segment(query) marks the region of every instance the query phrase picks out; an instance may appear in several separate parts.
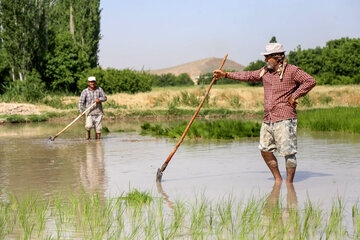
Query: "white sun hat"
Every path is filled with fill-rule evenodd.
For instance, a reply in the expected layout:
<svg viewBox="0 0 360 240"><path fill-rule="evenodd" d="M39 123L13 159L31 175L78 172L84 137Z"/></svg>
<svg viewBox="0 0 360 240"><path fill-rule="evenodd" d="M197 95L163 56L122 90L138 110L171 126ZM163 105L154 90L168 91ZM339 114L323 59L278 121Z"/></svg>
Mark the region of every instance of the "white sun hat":
<svg viewBox="0 0 360 240"><path fill-rule="evenodd" d="M88 79L88 81L95 81L96 83L96 77L94 76L90 76Z"/></svg>
<svg viewBox="0 0 360 240"><path fill-rule="evenodd" d="M265 52L262 52L261 55L265 55L264 56L277 53L284 53L285 51L282 44L278 43L267 43L266 45Z"/></svg>

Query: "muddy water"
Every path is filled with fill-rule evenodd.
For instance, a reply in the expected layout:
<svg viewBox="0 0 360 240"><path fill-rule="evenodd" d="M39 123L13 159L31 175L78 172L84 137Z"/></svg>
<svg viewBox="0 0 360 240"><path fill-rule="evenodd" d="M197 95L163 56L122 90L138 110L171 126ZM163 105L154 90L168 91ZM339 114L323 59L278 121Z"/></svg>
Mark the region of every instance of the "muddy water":
<svg viewBox="0 0 360 240"><path fill-rule="evenodd" d="M50 195L69 190L76 191L83 189L90 191L98 191L104 196L115 196L135 188L141 191L150 191L152 194L167 197L170 202L178 199L191 200L203 195L207 198L216 200L231 196L240 199L255 196L263 196L273 191L273 180L257 149L258 139L245 139L237 141L184 141L174 156L164 174L161 186L163 191L161 195L155 181L156 171L163 163L178 141L139 135L140 122L130 123L113 122L104 124L110 129L110 133L104 135L101 141L86 141L82 124L77 124L52 142L47 140L49 136L53 136L67 124L60 123L56 124L50 123L11 125L0 127L0 193L3 198L8 191L20 195L32 191ZM360 198L360 135L309 132L299 130L299 140L298 167L293 188L287 188L286 184L282 184L279 197L285 200L290 198L301 204L309 199L328 208L336 197L341 197L349 208ZM279 157L280 170L285 179L284 159ZM135 132L115 132L118 130L135 130Z"/></svg>

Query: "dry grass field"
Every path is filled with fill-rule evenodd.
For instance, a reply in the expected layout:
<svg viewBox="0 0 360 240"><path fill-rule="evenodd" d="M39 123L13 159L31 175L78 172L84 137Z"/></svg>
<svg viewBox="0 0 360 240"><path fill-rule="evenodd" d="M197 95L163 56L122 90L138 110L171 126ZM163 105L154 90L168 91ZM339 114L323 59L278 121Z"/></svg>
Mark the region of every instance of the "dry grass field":
<svg viewBox="0 0 360 240"><path fill-rule="evenodd" d="M197 86L193 87L157 88L150 92L134 94L120 94L110 95L107 99L118 105L122 105L125 109L136 109L140 110L149 109L167 109L171 103L180 108L196 108L199 102L206 92L207 86ZM232 85L214 85L209 94L210 97L208 103L204 105L204 108L227 108L234 110L261 111L263 107L263 87L247 87L237 84ZM360 85L352 85L350 86L317 86L309 93L308 97L300 98L298 108L301 109L326 108L340 106L360 106ZM194 98L198 100L196 102Z"/></svg>
<svg viewBox="0 0 360 240"><path fill-rule="evenodd" d="M147 111L169 110L171 108L190 110L195 110L198 106L206 91L209 86L193 86L189 87L177 87L155 88L150 92L133 94L119 93L121 94L108 95L108 101L104 104L105 112L110 116L142 115L141 113ZM263 87L250 87L239 84L231 85L214 85L211 90L208 99L203 106L203 109L225 109L237 111L257 112L263 110ZM345 86L317 86L311 91L307 97L299 99L298 110L308 109L329 108L340 106L347 107L355 107L360 106L360 85L349 85ZM22 115L37 114L42 114L48 112L63 113L66 115L73 115L77 108L78 96L61 97L61 104L54 108L47 105L41 104L7 103L1 103L1 115L9 114L7 115L18 114Z"/></svg>

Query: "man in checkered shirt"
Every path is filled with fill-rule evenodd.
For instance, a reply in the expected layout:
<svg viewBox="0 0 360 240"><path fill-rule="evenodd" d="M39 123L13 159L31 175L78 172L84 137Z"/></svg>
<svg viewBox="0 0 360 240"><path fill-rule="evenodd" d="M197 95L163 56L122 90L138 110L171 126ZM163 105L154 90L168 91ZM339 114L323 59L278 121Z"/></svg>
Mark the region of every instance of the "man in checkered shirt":
<svg viewBox="0 0 360 240"><path fill-rule="evenodd" d="M102 106L102 102L106 102L107 98L102 88L96 86L96 77L92 76L88 78L88 88L84 89L80 95L79 106L79 110L80 116L84 110L84 105L87 110L94 102L98 103L90 109L86 114L85 128L87 129L86 139L90 139L90 132L91 128L95 128L95 139L101 139L102 125L103 111Z"/></svg>
<svg viewBox="0 0 360 240"><path fill-rule="evenodd" d="M316 84L315 79L298 67L288 64L285 58L285 51L282 45L278 43L268 43L266 46L266 51L261 54L265 57L266 66L256 71L232 72L226 72L219 70L214 70L214 78L227 78L247 82L249 81L256 82L262 81L264 88L264 117L260 133L260 141L259 148L263 158L273 175L276 183L282 182L282 178L278 166L277 160L273 153L277 151L280 155L285 157L287 176L286 182L292 183L294 178L297 164L295 155L297 152L297 137L296 133L297 125L297 112L296 114L297 99L306 95Z"/></svg>

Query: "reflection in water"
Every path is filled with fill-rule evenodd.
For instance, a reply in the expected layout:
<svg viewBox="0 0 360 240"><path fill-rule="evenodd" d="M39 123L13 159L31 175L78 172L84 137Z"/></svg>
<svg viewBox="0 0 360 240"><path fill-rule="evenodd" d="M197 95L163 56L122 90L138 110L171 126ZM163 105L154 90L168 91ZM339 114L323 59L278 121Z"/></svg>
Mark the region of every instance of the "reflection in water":
<svg viewBox="0 0 360 240"><path fill-rule="evenodd" d="M287 197L286 206L287 207L283 208L279 198L280 197L281 183L275 183L273 187L271 192L266 200L264 212L264 217L263 219L266 233L267 237L276 236L278 231L282 231L283 226L287 226L290 220L290 211L296 211L298 202L294 186L292 183L286 183L287 193ZM295 225L287 228L287 234L290 239L294 238ZM294 215L297 216L297 214Z"/></svg>
<svg viewBox="0 0 360 240"><path fill-rule="evenodd" d="M156 181L156 184L158 192L162 195L165 202L166 202L170 209L174 209L173 207L174 203L173 202L169 200L169 197L165 192L162 187L161 181Z"/></svg>
<svg viewBox="0 0 360 240"><path fill-rule="evenodd" d="M104 189L105 174L104 163L104 154L103 145L102 141L87 141L86 146L86 159L80 163L80 177L82 185L86 190L93 191Z"/></svg>

